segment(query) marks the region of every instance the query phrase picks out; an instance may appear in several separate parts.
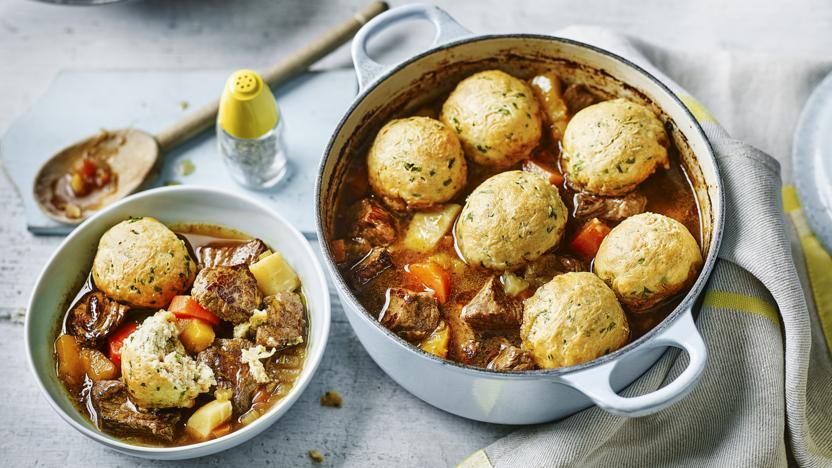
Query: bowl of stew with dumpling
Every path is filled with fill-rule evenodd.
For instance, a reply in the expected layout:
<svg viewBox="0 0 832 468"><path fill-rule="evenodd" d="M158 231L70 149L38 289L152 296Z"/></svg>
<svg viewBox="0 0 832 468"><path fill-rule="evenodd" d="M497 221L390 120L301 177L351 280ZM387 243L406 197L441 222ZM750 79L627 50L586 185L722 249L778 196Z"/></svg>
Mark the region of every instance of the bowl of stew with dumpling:
<svg viewBox="0 0 832 468"><path fill-rule="evenodd" d="M435 6L410 5L388 11L359 30L351 48L360 86L359 95L333 135L322 163L317 191L318 233L326 260L354 331L370 355L390 376L414 395L448 412L482 421L512 424L538 423L561 418L594 404L616 414L636 416L657 411L684 397L694 386L705 365L707 352L693 320L693 306L713 266L721 237L723 196L715 158L699 123L668 87L639 67L607 51L562 38L531 34L474 35ZM437 29L436 42L426 51L392 66L377 64L365 53L368 38L413 16L425 19ZM629 399L617 393L651 366L668 346L685 349L691 361L679 377L662 389Z"/></svg>
<svg viewBox="0 0 832 468"><path fill-rule="evenodd" d="M60 246L42 272L33 291L26 321L26 335L31 367L51 405L71 426L104 445L133 455L162 459L183 459L211 454L244 442L270 426L285 413L306 387L319 363L327 341L330 313L327 283L313 251L300 233L270 208L244 197L208 188L170 187L147 191L127 198L81 224Z"/></svg>

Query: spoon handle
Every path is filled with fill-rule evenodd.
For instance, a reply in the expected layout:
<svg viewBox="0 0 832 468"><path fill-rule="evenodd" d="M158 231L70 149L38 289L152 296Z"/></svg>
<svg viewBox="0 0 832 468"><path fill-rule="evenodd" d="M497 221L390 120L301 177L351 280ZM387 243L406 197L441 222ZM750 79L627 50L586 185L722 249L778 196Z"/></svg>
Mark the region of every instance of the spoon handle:
<svg viewBox="0 0 832 468"><path fill-rule="evenodd" d="M311 65L346 42L368 21L389 8L386 2L380 1L375 1L348 19L321 35L303 48L264 70L262 74L263 79L272 86L277 86L306 69ZM220 101L216 100L191 113L179 121L160 131L156 136L161 152L165 153L213 124L218 111Z"/></svg>

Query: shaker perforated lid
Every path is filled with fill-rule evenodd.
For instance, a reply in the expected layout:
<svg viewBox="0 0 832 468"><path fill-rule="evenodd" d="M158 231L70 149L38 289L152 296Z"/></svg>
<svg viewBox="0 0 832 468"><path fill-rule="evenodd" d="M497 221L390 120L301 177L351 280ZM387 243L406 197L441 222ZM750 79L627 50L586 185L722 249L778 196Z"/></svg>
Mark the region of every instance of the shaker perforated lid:
<svg viewBox="0 0 832 468"><path fill-rule="evenodd" d="M255 71L243 69L232 73L225 85L220 102L218 116L218 123L220 127L232 136L243 139L250 139L259 138L275 127L279 118L279 113L272 93L269 87Z"/></svg>

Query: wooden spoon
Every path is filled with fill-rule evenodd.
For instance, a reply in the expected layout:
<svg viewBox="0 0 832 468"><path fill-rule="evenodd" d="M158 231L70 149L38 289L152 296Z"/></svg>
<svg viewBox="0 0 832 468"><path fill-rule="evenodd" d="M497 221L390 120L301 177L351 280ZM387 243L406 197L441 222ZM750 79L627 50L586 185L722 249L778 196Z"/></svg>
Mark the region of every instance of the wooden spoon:
<svg viewBox="0 0 832 468"><path fill-rule="evenodd" d="M163 154L214 124L218 110L219 102L215 100L161 131L156 136L141 130L131 128L106 131L65 148L44 163L35 178L33 194L38 206L50 218L63 223L77 224L96 211L138 190L151 176L162 159ZM319 37L302 49L262 72L263 80L275 87L296 75L347 41L369 20L388 9L387 3L379 1L370 4L351 18L341 23ZM113 178L99 190L94 190L84 197L75 197L70 188L70 172L77 161L91 154L110 167ZM68 209L64 206L68 198L74 206Z"/></svg>

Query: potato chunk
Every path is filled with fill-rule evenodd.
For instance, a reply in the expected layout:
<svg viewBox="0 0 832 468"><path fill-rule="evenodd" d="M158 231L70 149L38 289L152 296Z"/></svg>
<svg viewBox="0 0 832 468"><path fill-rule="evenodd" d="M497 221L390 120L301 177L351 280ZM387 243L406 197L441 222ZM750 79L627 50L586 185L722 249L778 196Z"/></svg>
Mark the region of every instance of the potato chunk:
<svg viewBox="0 0 832 468"><path fill-rule="evenodd" d="M250 271L256 279L258 286L266 296L274 295L280 292L290 292L295 290L300 284L299 278L293 269L288 264L279 252L275 252L270 255L249 266Z"/></svg>
<svg viewBox="0 0 832 468"><path fill-rule="evenodd" d="M215 338L215 333L212 326L203 320L195 319L182 320L183 324L179 336L179 338L186 350L191 354L197 354L212 344Z"/></svg>
<svg viewBox="0 0 832 468"><path fill-rule="evenodd" d="M114 379L118 376L119 370L111 360L106 357L103 353L97 350L84 348L80 353L80 357L86 373L94 382L105 380L110 380Z"/></svg>
<svg viewBox="0 0 832 468"><path fill-rule="evenodd" d="M510 272L504 272L500 279L503 285L505 293L512 297L515 297L527 289L530 285L528 281Z"/></svg>
<svg viewBox="0 0 832 468"><path fill-rule="evenodd" d="M448 232L461 209L460 205L454 204L447 204L435 211L415 213L409 225L403 243L404 247L411 251L420 252L426 252L431 251L447 232Z"/></svg>
<svg viewBox="0 0 832 468"><path fill-rule="evenodd" d="M65 334L58 337L55 343L55 348L58 365L58 374L62 380L71 385L78 385L82 384L84 380L85 370L80 357L80 348L74 336Z"/></svg>
<svg viewBox="0 0 832 468"><path fill-rule="evenodd" d="M422 350L435 355L441 358L447 358L448 350L448 345L450 337L450 330L445 321L441 319L439 324L433 332L425 339L421 342L420 347Z"/></svg>
<svg viewBox="0 0 832 468"><path fill-rule="evenodd" d="M231 419L232 411L232 403L228 400L214 400L203 406L193 413L187 422L186 427L187 432L192 436L199 439L208 439L214 429Z"/></svg>

